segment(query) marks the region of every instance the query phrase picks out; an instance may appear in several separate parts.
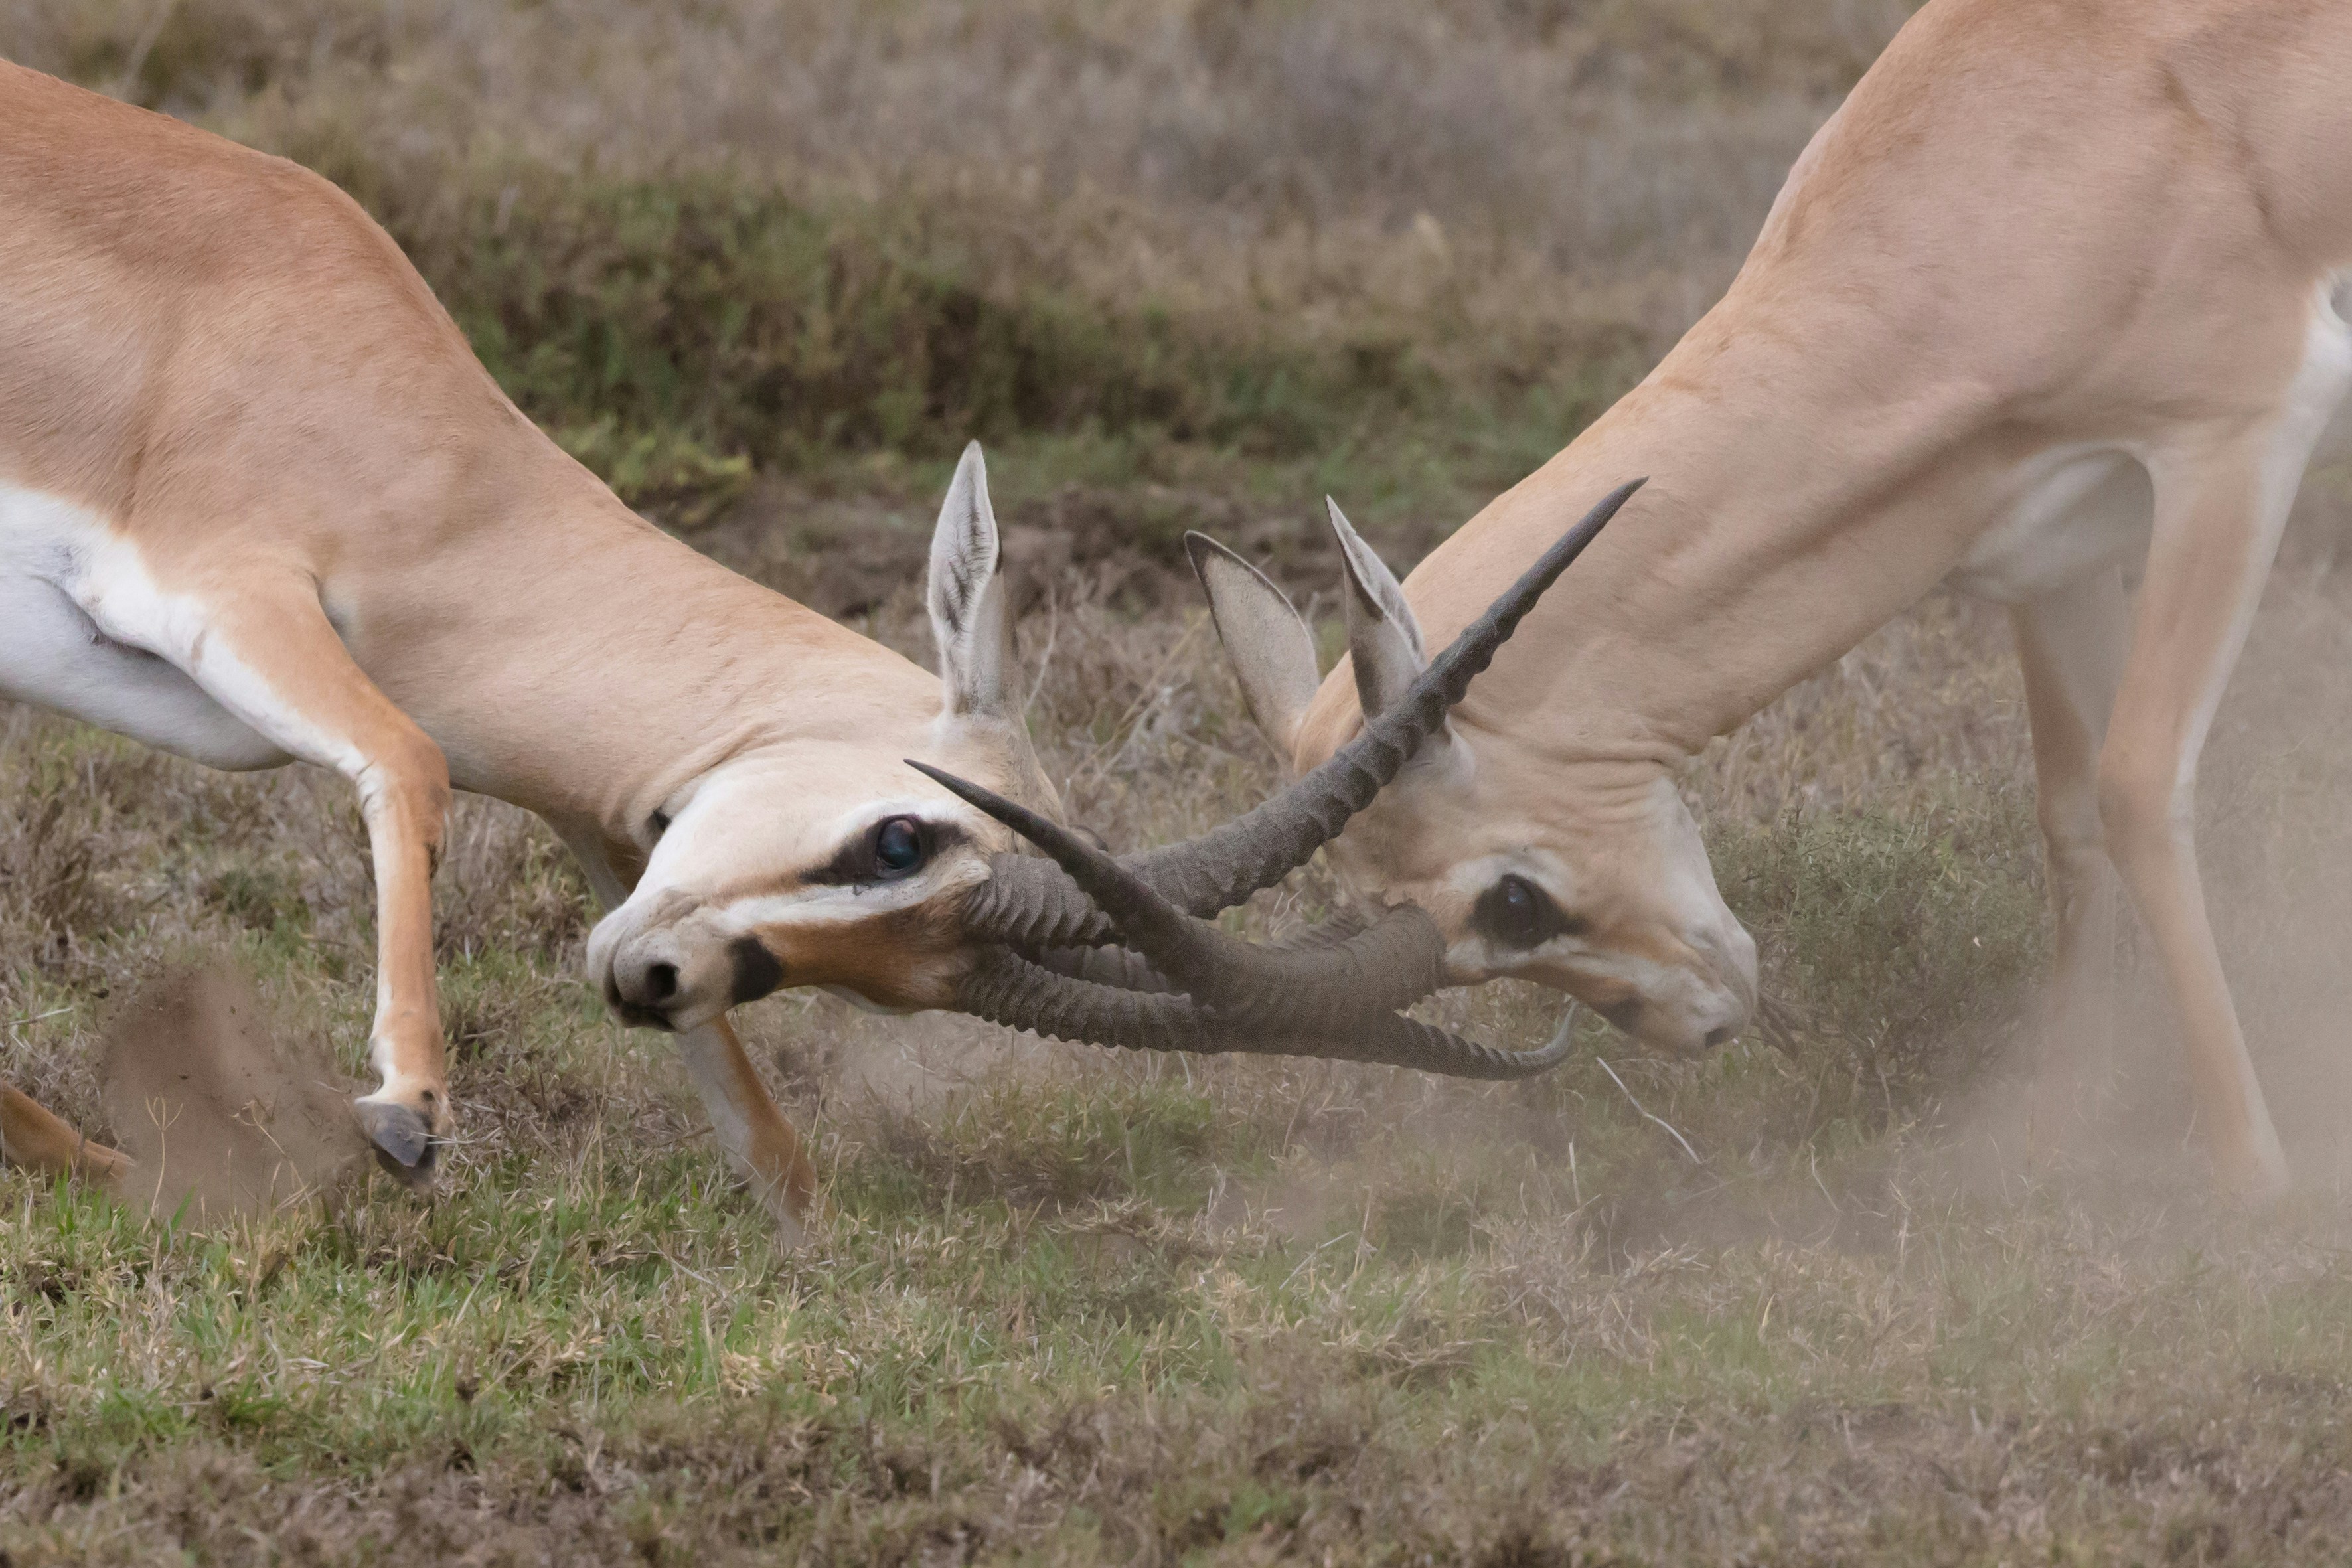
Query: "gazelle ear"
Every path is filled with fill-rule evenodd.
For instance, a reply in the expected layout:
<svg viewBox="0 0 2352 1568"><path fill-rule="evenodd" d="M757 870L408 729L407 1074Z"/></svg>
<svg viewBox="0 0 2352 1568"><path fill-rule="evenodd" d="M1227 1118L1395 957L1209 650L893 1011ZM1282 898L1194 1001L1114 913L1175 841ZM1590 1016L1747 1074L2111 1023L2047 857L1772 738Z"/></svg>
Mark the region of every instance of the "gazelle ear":
<svg viewBox="0 0 2352 1568"><path fill-rule="evenodd" d="M1207 594L1215 627L1257 726L1286 764L1292 759L1298 729L1318 687L1316 652L1310 632L1281 591L1244 560L1203 534L1192 531L1184 537L1188 556Z"/></svg>
<svg viewBox="0 0 2352 1568"><path fill-rule="evenodd" d="M1394 576L1352 528L1336 502L1326 497L1329 521L1340 550L1347 586L1345 599L1349 653L1360 706L1367 719L1379 714L1404 694L1427 663L1420 629Z"/></svg>
<svg viewBox="0 0 2352 1568"><path fill-rule="evenodd" d="M1011 664L1010 630L998 533L988 492L982 451L976 441L968 445L958 465L940 511L929 557L927 603L939 653L940 670L948 714L1001 716L1006 711L1005 674Z"/></svg>

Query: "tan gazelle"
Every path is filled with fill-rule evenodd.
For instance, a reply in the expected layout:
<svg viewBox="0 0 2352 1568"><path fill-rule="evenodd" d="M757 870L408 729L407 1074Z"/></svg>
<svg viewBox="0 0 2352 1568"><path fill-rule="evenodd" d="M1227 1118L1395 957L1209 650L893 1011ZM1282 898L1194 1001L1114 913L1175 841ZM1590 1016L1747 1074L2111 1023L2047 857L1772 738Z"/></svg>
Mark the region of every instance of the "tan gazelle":
<svg viewBox="0 0 2352 1568"><path fill-rule="evenodd" d="M1652 482L1402 775L1332 847L1339 868L1358 889L1425 908L1445 932L1450 981L1522 975L1568 991L1658 1047L1692 1052L1731 1037L1754 1005L1755 948L1723 904L1673 775L1683 762L1942 582L2010 605L2025 674L2058 938L2045 1115L2063 1115L2112 1030L2115 868L2154 940L2185 1035L2202 1128L2226 1185L2257 1194L2280 1188L2286 1172L2225 984L2199 881L2191 812L2196 763L2313 444L2352 379L2352 334L2338 310L2352 249L2352 3L2303 0L1934 0L1911 21L1798 160L1736 282L1647 378L1545 467L1495 500L1398 584L1333 511L1349 577L1349 657L1318 687L1311 647L1278 592L1205 541L1194 553L1256 718L1300 770L1327 757L1419 667L1423 637L1457 628L1600 493L1631 473Z"/></svg>
<svg viewBox="0 0 2352 1568"><path fill-rule="evenodd" d="M722 1147L791 1235L811 1194L811 1167L725 1021L726 1009L784 985L833 985L887 1010L950 1006L1068 1038L1198 1049L1302 1050L1498 1077L1543 1070L1558 1052L1495 1053L1395 1015L1413 998L1394 984L1314 1016L1212 1006L1172 992L1050 864L1009 854L1010 834L907 765L971 778L1052 820L1059 809L1007 694L1008 632L997 536L977 447L957 468L934 536L928 586L939 676L723 568L641 521L513 408L391 240L333 185L292 164L36 74L0 63L0 689L225 769L302 761L337 770L357 786L374 857L381 950L371 1052L381 1087L358 1101L362 1124L388 1164L421 1179L452 1123L435 988L429 886L452 784L511 800L544 816L578 856L608 911L590 939L590 974L623 1017L676 1031ZM1305 859L1419 742L1410 725L1341 784L1309 778L1217 834L1142 858L1142 876L1203 913L1236 901ZM35 1167L121 1181L127 1164L15 1090L1 1090L0 1153ZM1574 552L1556 547L1427 679L1416 725L1433 726ZM1303 961L1318 975L1397 940L1393 924Z"/></svg>

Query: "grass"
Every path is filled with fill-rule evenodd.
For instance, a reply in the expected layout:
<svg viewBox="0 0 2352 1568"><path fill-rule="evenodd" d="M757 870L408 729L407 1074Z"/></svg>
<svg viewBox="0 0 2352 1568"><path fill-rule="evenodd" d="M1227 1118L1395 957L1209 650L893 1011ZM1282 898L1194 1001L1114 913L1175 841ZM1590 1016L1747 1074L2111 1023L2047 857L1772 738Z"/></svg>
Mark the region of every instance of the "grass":
<svg viewBox="0 0 2352 1568"><path fill-rule="evenodd" d="M520 813L461 800L436 891L443 1001L466 1139L429 1203L378 1184L341 1205L207 1233L143 1221L82 1191L0 1173L0 1563L475 1562L2263 1563L2335 1560L2351 1521L2352 1255L2340 1124L2352 1093L2347 634L2345 466L2325 457L2208 755L2200 828L2226 959L2302 1193L2252 1217L2208 1200L2154 973L2131 952L2126 1071L2089 1157L2026 1171L2011 1135L2045 934L2021 698L1996 615L1931 599L1712 748L1685 774L1727 896L1763 946L1769 1026L1700 1065L1645 1061L1594 1024L1560 1072L1519 1087L1467 1086L1333 1064L1118 1057L788 994L748 1011L746 1037L820 1158L830 1211L789 1257L728 1182L665 1042L617 1029L576 977L590 905L559 846ZM635 500L719 557L923 657L915 577L948 456L982 434L1013 549L1033 733L1077 816L1121 847L1195 832L1274 781L1173 550L1201 525L1263 558L1330 629L1332 561L1304 520L1333 489L1401 566L1601 408L1719 288L1795 149L1906 11L1902 4L1101 3L472 5L448 0L29 0L0 22L0 50L312 163L388 224L520 401ZM103 1133L92 1067L109 1013L173 961L227 952L252 969L282 1028L360 1061L373 944L363 833L347 790L305 773L231 779L20 710L0 718L0 1072ZM1549 1030L1545 999L1502 985L1435 1003L1437 1016L1504 1038ZM1286 931L1332 897L1313 866L1250 916Z"/></svg>
<svg viewBox="0 0 2352 1568"><path fill-rule="evenodd" d="M464 801L440 886L445 1000L467 1138L429 1204L379 1184L343 1205L208 1233L149 1223L77 1189L0 1176L0 1548L13 1563L730 1561L2205 1562L2328 1561L2341 1537L2352 1284L2325 1061L2257 1024L2257 1045L2307 1189L2259 1218L2207 1201L2170 1057L2156 1040L2101 1160L2028 1175L2003 1153L1999 1111L2042 935L2012 710L1981 616L1938 601L1790 696L1696 778L1727 893L1763 939L1782 1024L1697 1066L1643 1061L1601 1032L1556 1076L1490 1088L1331 1064L1140 1058L1024 1042L958 1019L877 1020L824 998L785 995L750 1011L748 1037L820 1152L831 1208L802 1253L778 1255L754 1206L726 1182L664 1041L614 1027L575 976L585 898L546 833L508 808ZM0 1067L97 1128L93 1038L121 993L178 954L228 950L254 967L287 1029L324 1037L357 1066L369 941L358 830L340 788L302 773L227 778L26 712L0 736L0 769L29 829L0 847L8 1017ZM1270 773L1191 613L1065 605L1032 721L1083 816L1119 841L1172 831L1264 789ZM2287 583L2257 632L2237 725L2216 737L2215 878L2253 1018L2277 1017L2288 983L2323 1016L2333 975L2265 968L2277 904L2345 847L2294 815L2320 778L2303 673L2342 633L2340 591ZM1542 1028L1541 1003L1501 987L1444 1001L1445 1016L1499 1036ZM1313 869L1255 917L1279 928L1328 896ZM2262 858L2286 827L2309 862L2283 874ZM904 595L868 617L883 635L912 640Z"/></svg>

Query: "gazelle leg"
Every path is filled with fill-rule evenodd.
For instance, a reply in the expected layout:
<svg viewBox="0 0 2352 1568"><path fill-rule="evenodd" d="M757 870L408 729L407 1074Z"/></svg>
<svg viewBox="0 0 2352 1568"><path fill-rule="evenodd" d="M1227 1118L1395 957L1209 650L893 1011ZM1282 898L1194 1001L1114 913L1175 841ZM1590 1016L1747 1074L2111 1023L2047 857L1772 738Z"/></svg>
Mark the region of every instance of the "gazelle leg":
<svg viewBox="0 0 2352 1568"><path fill-rule="evenodd" d="M787 1247L797 1246L814 1192L815 1174L799 1137L769 1094L729 1021L724 1016L679 1035L680 1051L731 1168L747 1182L774 1220Z"/></svg>
<svg viewBox="0 0 2352 1568"><path fill-rule="evenodd" d="M2266 1196L2285 1187L2286 1167L2234 1012L2202 894L2194 843L2194 787L2197 761L2229 673L2243 644L2308 446L2283 453L2279 433L2263 429L2153 465L2157 499L2156 524L2128 659L2099 761L2099 798L2105 841L2160 957L2183 1032L2197 1108L2221 1183L2235 1192Z"/></svg>
<svg viewBox="0 0 2352 1568"><path fill-rule="evenodd" d="M122 1177L133 1165L130 1158L120 1152L89 1141L65 1121L15 1088L0 1084L0 1155L9 1163L49 1174L71 1173L92 1181L109 1192L118 1191Z"/></svg>
<svg viewBox="0 0 2352 1568"><path fill-rule="evenodd" d="M436 1140L448 1132L450 1115L436 983L430 884L444 839L450 794L446 763L437 745L369 680L342 646L307 578L271 585L248 582L211 617L183 666L206 693L289 754L340 773L356 785L371 846L377 896L378 936L377 998L369 1050L381 1087L357 1102L361 1120L388 1169L412 1182L430 1179Z"/></svg>
<svg viewBox="0 0 2352 1568"><path fill-rule="evenodd" d="M2046 1148L2062 1138L2087 1090L2095 1091L2112 1069L2117 907L2113 869L2104 844L2097 784L2098 760L2129 636L2128 605L2118 569L2109 568L2074 585L2012 608L2012 619L2023 674L2037 781L2037 802L2056 938L2055 963L2044 1006L2032 1130L2034 1143Z"/></svg>
<svg viewBox="0 0 2352 1568"><path fill-rule="evenodd" d="M784 1247L796 1247L803 1237L803 1222L814 1197L815 1175L798 1134L772 1098L725 1016L679 1037L679 1048L730 1166L751 1186L777 1226ZM558 826L558 830L579 860L601 905L609 910L625 899L628 890L615 862L621 858L593 831Z"/></svg>

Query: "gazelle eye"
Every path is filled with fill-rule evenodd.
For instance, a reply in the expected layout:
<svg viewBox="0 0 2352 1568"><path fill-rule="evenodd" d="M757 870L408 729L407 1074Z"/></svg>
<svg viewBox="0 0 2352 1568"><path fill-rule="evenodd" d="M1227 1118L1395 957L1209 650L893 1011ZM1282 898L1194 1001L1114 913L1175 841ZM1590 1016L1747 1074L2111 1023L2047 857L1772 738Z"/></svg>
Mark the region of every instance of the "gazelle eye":
<svg viewBox="0 0 2352 1568"><path fill-rule="evenodd" d="M1547 895L1527 879L1512 873L1502 878L1479 899L1475 914L1475 924L1483 934L1506 947L1531 950L1556 934L1574 930L1578 923L1563 916Z"/></svg>
<svg viewBox="0 0 2352 1568"><path fill-rule="evenodd" d="M924 846L921 824L917 818L901 816L886 820L876 832L874 854L877 873L885 879L904 876L919 868L924 860Z"/></svg>

